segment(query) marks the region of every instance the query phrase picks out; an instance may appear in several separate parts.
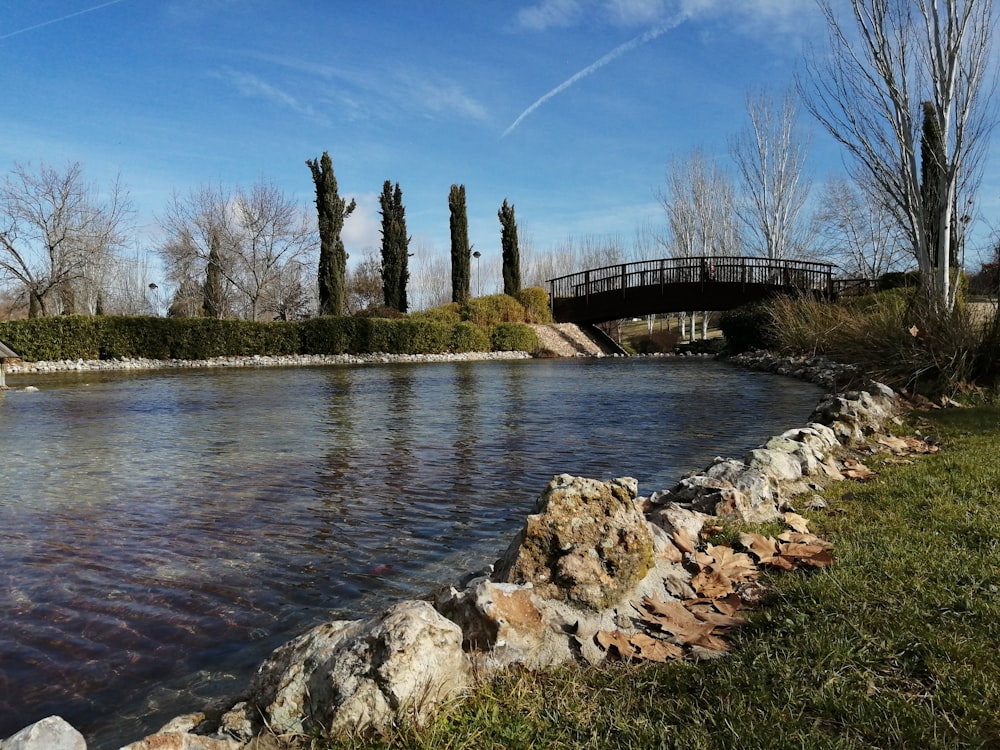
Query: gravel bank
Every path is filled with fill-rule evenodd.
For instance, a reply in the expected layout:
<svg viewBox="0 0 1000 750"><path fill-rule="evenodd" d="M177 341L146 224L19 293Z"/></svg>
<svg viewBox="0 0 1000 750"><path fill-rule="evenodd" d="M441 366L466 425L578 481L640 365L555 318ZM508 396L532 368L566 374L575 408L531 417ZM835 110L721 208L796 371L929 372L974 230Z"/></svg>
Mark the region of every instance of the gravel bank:
<svg viewBox="0 0 1000 750"><path fill-rule="evenodd" d="M8 375L53 373L79 371L113 371L175 369L264 367L376 364L472 361L521 359L530 358L530 354L523 352L470 352L453 354L387 354L383 353L350 355L306 355L231 357L221 357L202 360L183 360L179 359L163 360L146 359L76 360L25 362L10 363L5 367Z"/></svg>

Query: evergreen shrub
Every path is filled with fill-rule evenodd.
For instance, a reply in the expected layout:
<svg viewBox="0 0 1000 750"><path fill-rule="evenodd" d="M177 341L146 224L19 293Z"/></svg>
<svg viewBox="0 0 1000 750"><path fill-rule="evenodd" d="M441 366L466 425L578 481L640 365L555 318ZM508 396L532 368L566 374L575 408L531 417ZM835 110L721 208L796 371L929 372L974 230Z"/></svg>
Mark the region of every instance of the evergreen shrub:
<svg viewBox="0 0 1000 750"><path fill-rule="evenodd" d="M540 324L553 323L549 295L543 287L529 287L520 290L517 295L517 299L525 310L525 322Z"/></svg>
<svg viewBox="0 0 1000 750"><path fill-rule="evenodd" d="M534 329L524 323L500 323L493 327L490 336L492 351L515 351L534 352L539 349L540 343Z"/></svg>
<svg viewBox="0 0 1000 750"><path fill-rule="evenodd" d="M527 318L526 312L522 304L512 296L501 294L470 299L462 308L462 318L481 326L494 326L501 323L516 322L525 322Z"/></svg>
<svg viewBox="0 0 1000 750"><path fill-rule="evenodd" d="M459 304L454 302L443 305L412 313L409 317L416 320L426 320L450 324L454 325L462 321L461 308Z"/></svg>
<svg viewBox="0 0 1000 750"><path fill-rule="evenodd" d="M453 353L474 352L483 352L490 351L492 347L490 335L485 329L470 322L465 321L455 324L452 329L452 337L450 349Z"/></svg>

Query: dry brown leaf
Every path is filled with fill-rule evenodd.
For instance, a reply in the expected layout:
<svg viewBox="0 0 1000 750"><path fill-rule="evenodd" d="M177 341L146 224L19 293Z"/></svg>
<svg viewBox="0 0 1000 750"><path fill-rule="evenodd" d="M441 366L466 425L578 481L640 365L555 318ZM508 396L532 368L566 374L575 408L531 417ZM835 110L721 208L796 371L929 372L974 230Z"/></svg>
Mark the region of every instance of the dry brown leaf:
<svg viewBox="0 0 1000 750"><path fill-rule="evenodd" d="M712 651L723 653L729 652L729 646L725 641L718 637L711 635L707 635L689 645L700 647Z"/></svg>
<svg viewBox="0 0 1000 750"><path fill-rule="evenodd" d="M785 512L783 515L783 519L786 525L794 531L801 533L807 533L809 520L796 513L790 512Z"/></svg>
<svg viewBox="0 0 1000 750"><path fill-rule="evenodd" d="M633 646L628 637L621 631L617 630L615 631L599 631L595 636L597 643L608 653L609 657L613 655L612 648L616 651L619 658L626 660L636 657L637 649Z"/></svg>
<svg viewBox="0 0 1000 750"><path fill-rule="evenodd" d="M688 609L693 613L698 620L712 625L716 628L728 629L746 624L746 619L718 612L711 604L698 604L696 605L688 605Z"/></svg>
<svg viewBox="0 0 1000 750"><path fill-rule="evenodd" d="M688 533L682 529L678 529L672 535L672 540L677 548L683 553L691 554L694 553L696 548Z"/></svg>
<svg viewBox="0 0 1000 750"><path fill-rule="evenodd" d="M691 579L690 584L695 591L700 594L707 597L713 598L726 596L734 591L732 580L721 572L710 567L704 569Z"/></svg>
<svg viewBox="0 0 1000 750"><path fill-rule="evenodd" d="M637 633L629 639L631 645L639 650L641 657L650 661L661 662L683 659L684 653L682 648L674 644L655 638L643 633Z"/></svg>
<svg viewBox="0 0 1000 750"><path fill-rule="evenodd" d="M896 454L901 455L905 454L910 448L905 440L889 435L879 437L877 442Z"/></svg>
<svg viewBox="0 0 1000 750"><path fill-rule="evenodd" d="M808 565L814 567L826 567L835 560L827 547L821 545L788 543L781 546L781 557L789 560L798 565Z"/></svg>
<svg viewBox="0 0 1000 750"><path fill-rule="evenodd" d="M788 571L795 570L797 567L793 561L784 557L778 555L760 560L760 564Z"/></svg>
<svg viewBox="0 0 1000 750"><path fill-rule="evenodd" d="M867 481L875 477L875 473L862 463L853 459L845 458L843 462L845 467L842 473L845 477L859 481Z"/></svg>
<svg viewBox="0 0 1000 750"><path fill-rule="evenodd" d="M680 643L685 644L695 641L711 633L713 626L700 621L678 601L671 601L665 602L645 596L642 601L642 608L633 605L643 616L643 621L656 626L674 636Z"/></svg>
<svg viewBox="0 0 1000 750"><path fill-rule="evenodd" d="M712 601L712 605L721 613L727 615L732 616L737 612L747 608L737 593L733 593L725 597L719 598Z"/></svg>
<svg viewBox="0 0 1000 750"><path fill-rule="evenodd" d="M716 562L712 567L725 575L733 581L748 580L758 577L759 572L756 565L750 556L744 553L737 553L729 546L718 546L708 548Z"/></svg>
<svg viewBox="0 0 1000 750"><path fill-rule="evenodd" d="M833 545L829 542L813 534L809 533L804 534L795 532L788 531L781 534L778 538L779 541L800 544L812 544L821 546L830 549Z"/></svg>
<svg viewBox="0 0 1000 750"><path fill-rule="evenodd" d="M779 553L777 544L773 538L767 537L754 533L742 533L739 538L739 542L752 553L760 559L771 557Z"/></svg>

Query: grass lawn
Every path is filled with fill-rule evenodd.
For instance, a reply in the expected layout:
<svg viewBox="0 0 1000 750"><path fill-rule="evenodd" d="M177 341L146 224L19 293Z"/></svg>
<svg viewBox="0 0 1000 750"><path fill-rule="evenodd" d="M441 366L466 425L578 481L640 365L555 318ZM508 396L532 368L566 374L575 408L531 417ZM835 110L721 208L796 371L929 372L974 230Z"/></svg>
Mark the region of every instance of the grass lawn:
<svg viewBox="0 0 1000 750"><path fill-rule="evenodd" d="M773 574L771 600L751 616L751 624L729 637L734 647L728 658L698 664L612 665L597 669L569 667L546 673L510 672L484 685L472 698L445 712L424 729L401 727L377 739L356 740L328 747L512 748L1000 748L1000 408L968 408L911 415L909 428L939 437L944 450L904 465L873 457L866 461L879 475L868 483L844 482L828 488L829 509L808 514L814 531L835 543L836 564L824 570Z"/></svg>

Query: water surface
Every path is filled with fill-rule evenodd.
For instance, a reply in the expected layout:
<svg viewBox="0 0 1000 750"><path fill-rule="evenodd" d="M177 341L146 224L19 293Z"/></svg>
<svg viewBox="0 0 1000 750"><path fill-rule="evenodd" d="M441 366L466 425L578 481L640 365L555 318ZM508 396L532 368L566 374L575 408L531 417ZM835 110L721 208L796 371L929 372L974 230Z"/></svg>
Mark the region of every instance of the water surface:
<svg viewBox="0 0 1000 750"><path fill-rule="evenodd" d="M397 600L416 596L492 561L501 553L551 476L563 472L599 478L636 476L643 494L672 486L684 472L704 467L716 455L739 455L774 433L804 422L820 394L815 386L711 362L676 359L604 359L344 366L247 370L175 370L134 374L83 373L63 376L10 376L10 385L34 383L41 391L0 394L0 488L0 738L50 714L60 714L86 734L91 748L114 747L154 730L168 718L242 689L259 662L282 641L327 618L371 615Z"/></svg>

